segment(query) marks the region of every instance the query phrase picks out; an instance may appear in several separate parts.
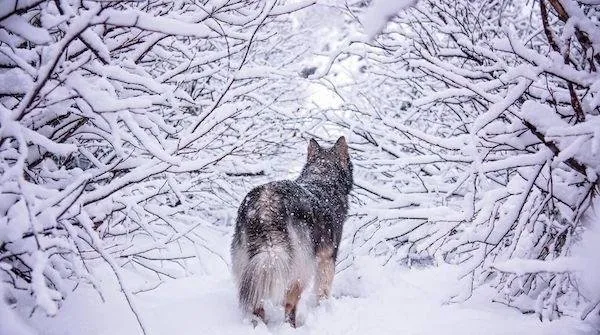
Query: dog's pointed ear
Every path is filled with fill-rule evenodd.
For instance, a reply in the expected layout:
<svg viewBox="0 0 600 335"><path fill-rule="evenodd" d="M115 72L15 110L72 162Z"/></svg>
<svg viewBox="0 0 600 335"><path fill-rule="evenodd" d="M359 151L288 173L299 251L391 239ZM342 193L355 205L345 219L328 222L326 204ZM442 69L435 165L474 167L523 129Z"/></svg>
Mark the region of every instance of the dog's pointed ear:
<svg viewBox="0 0 600 335"><path fill-rule="evenodd" d="M309 162L313 161L318 155L321 150L321 148L317 141L315 139L311 138L308 146L307 161Z"/></svg>
<svg viewBox="0 0 600 335"><path fill-rule="evenodd" d="M349 164L350 159L349 155L348 146L346 140L344 136L341 136L337 141L334 146L333 148L342 164L342 166L347 167Z"/></svg>

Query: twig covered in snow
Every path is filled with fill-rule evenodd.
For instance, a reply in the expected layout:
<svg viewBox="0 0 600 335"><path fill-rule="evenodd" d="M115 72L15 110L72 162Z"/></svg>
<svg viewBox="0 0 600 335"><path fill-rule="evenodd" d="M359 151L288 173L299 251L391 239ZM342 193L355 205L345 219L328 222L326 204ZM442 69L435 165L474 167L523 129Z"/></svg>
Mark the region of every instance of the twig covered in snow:
<svg viewBox="0 0 600 335"><path fill-rule="evenodd" d="M358 182L362 187L355 192L360 205L351 224L353 250L347 259L358 253L379 254L386 259L410 263L447 262L462 264L469 289L485 283L497 287L499 301L536 311L541 318L554 319L577 301L596 298L578 296L570 268L552 272L552 265L568 256L578 236L586 232L584 217L598 191L597 184L600 171L598 122L600 111L600 57L598 39L600 9L597 5L573 1L540 0L532 9L523 1L421 1L414 8L394 15L373 42L345 44L334 56L337 60L323 80L333 83L351 68L353 77L334 87L336 96L340 98L340 108L325 114L328 121L353 133L354 147L359 156L357 173L363 172ZM373 10L361 4L349 8L348 23Z"/></svg>
<svg viewBox="0 0 600 335"><path fill-rule="evenodd" d="M314 0L288 4L278 1L223 1L183 2L161 1L43 1L9 1L0 6L0 207L0 281L7 284L6 293L23 306L53 315L74 283L96 284L90 270L101 259L110 266L143 331L143 324L125 273L136 272L157 277L158 282L189 273L195 256L224 258L214 240L223 233L210 227L227 224L231 212L248 186L242 177L246 167L282 149L281 142L292 137L284 110L297 110L301 85L290 85L288 78L298 73L292 61L304 48L290 29L290 14L313 4ZM275 169L267 164L258 168L265 175ZM181 250L202 250L196 254ZM23 289L30 295L15 294Z"/></svg>

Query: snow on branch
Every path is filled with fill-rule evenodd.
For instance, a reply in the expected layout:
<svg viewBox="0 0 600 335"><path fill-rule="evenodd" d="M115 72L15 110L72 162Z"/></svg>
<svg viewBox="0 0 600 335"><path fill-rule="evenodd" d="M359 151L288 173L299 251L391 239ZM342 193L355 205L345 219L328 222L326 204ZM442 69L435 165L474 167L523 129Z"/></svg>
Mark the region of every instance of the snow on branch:
<svg viewBox="0 0 600 335"><path fill-rule="evenodd" d="M55 315L67 294L80 283L98 288L92 268L108 264L144 334L147 330L135 302L135 293L157 286L166 278L177 278L201 268L198 258L209 257L227 267L223 248L212 241L222 238L218 225L229 224L231 208L236 206L248 185L242 177L230 175L233 158L238 166L248 166L281 149L280 142L290 137L284 114L268 114L266 110L297 110L301 87L289 84L289 75L297 73L290 61L303 51L302 43L290 31L290 14L313 4L314 0L288 4L272 1L226 1L180 2L94 1L7 1L0 6L0 169L0 271L2 309L6 300L28 310ZM135 286L134 274L157 281ZM262 166L263 175L272 172L270 166Z"/></svg>
<svg viewBox="0 0 600 335"><path fill-rule="evenodd" d="M401 15L391 15L396 9L385 2L359 3L347 8L348 26L359 27L357 19L378 12L389 19L376 39L342 44L327 62L328 73L319 76L341 101L340 108L322 113L328 122L351 132L358 176L355 200L357 207L346 239L353 251L347 253L341 262L348 263L356 254L367 253L381 256L384 261L411 264L460 263L468 289L460 297L469 297L473 288L479 285L491 285L498 290L498 301L536 312L542 319L553 319L571 310L588 306L583 315L596 308L598 299L592 294L580 295L572 276L579 276L568 261L579 237L587 234L595 222L586 218L598 193L600 89L600 50L597 46L600 8L588 2L543 0L527 11L525 1L421 1ZM352 79L340 80L347 73L351 73Z"/></svg>

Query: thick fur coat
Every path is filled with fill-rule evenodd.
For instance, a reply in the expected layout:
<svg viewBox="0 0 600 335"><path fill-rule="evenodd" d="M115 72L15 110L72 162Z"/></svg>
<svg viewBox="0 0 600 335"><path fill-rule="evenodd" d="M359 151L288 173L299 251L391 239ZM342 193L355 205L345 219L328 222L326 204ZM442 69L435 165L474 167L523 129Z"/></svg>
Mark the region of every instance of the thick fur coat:
<svg viewBox="0 0 600 335"><path fill-rule="evenodd" d="M345 138L341 137L332 148L321 148L315 140L310 140L306 164L297 180L276 181L256 187L247 194L239 209L231 248L233 271L238 290L239 301L243 310L264 320L264 303L268 301L285 306L286 320L296 327L296 306L303 292L313 278L315 291L320 300L330 295L336 257L348 208L348 195L352 186L352 167Z"/></svg>

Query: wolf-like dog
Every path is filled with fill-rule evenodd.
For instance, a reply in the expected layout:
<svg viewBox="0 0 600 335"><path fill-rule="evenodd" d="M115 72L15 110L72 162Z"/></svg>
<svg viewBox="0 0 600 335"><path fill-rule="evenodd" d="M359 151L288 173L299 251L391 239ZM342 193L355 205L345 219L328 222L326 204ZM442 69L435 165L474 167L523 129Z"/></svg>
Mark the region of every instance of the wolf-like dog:
<svg viewBox="0 0 600 335"><path fill-rule="evenodd" d="M296 328L296 309L302 293L314 277L314 288L319 301L330 296L336 258L348 207L348 195L353 185L352 166L345 137L340 137L332 148L323 148L312 138L309 143L306 163L298 179L271 182L257 187L248 193L239 208L231 249L233 273L237 286L240 305L244 312L253 314L265 322L264 302L268 301L284 306L286 321Z"/></svg>

